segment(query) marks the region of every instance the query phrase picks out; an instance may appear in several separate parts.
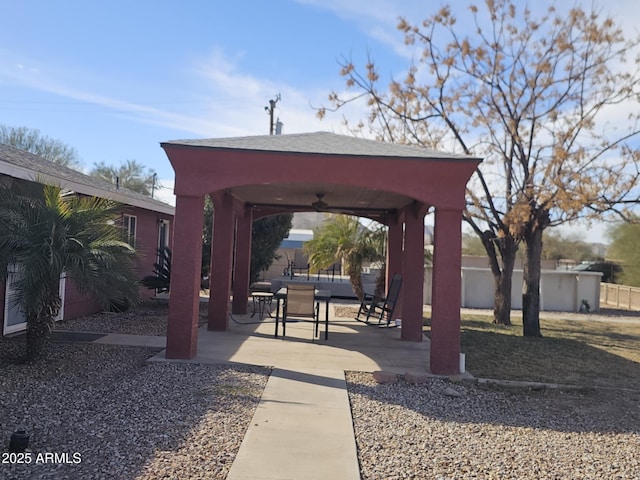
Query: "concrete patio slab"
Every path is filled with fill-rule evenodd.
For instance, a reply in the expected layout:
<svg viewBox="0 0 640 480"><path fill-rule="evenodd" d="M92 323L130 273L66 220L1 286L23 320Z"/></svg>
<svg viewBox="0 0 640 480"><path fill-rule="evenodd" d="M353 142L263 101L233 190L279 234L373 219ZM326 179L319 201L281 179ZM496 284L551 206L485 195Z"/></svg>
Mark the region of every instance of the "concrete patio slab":
<svg viewBox="0 0 640 480"><path fill-rule="evenodd" d="M287 338L274 338L275 322L271 317L258 320L247 315L234 315L227 332L208 331L205 326L199 328L197 354L193 360L170 360L181 362L206 363L240 363L289 369L307 368L338 369L344 371L366 371L387 370L402 374L408 371L429 372L429 341L425 335L422 342L408 342L400 339L400 328L380 328L376 325L367 325L349 318L335 317L330 306L329 338L325 341L322 325L320 338L313 339L312 326L309 322L287 323ZM160 352L153 360L164 360L164 352ZM320 319L324 318L324 308L320 308Z"/></svg>

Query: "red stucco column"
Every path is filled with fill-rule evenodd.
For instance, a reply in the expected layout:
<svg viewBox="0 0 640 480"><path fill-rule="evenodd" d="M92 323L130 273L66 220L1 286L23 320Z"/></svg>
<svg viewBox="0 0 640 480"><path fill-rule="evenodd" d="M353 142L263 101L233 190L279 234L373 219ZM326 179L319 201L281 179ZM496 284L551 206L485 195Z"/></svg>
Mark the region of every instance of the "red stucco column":
<svg viewBox="0 0 640 480"><path fill-rule="evenodd" d="M203 219L204 197L189 197L178 195L176 199L176 207L172 256L172 280L170 288L170 298L168 320L166 358L179 359L190 359L195 357L197 345L197 334L199 310L199 301Z"/></svg>
<svg viewBox="0 0 640 480"><path fill-rule="evenodd" d="M232 270L233 247L235 228L235 217L233 207L233 198L229 193L218 192L211 195L214 207L211 271L210 278L210 297L208 309L208 330L223 331L228 331L229 305L229 299L231 286Z"/></svg>
<svg viewBox="0 0 640 480"><path fill-rule="evenodd" d="M250 277L251 246L253 211L251 207L245 206L243 210L243 215L238 217L236 236L234 273L233 292L232 313L237 314L247 314Z"/></svg>
<svg viewBox="0 0 640 480"><path fill-rule="evenodd" d="M402 318L401 339L420 342L423 338L422 328L423 324L423 293L424 271L424 216L423 209L418 206L409 208L405 215L404 243L403 262L402 266L403 276L401 303L402 303Z"/></svg>
<svg viewBox="0 0 640 480"><path fill-rule="evenodd" d="M398 218L395 221L388 224L387 250L386 267L386 291L388 291L389 284L393 275L397 273L402 274L403 234L404 225L402 220ZM393 319L402 318L402 305L399 297L398 302L394 311ZM402 288L399 293L402 295Z"/></svg>
<svg viewBox="0 0 640 480"><path fill-rule="evenodd" d="M446 210L435 208L432 300L430 363L431 372L437 374L459 374L460 334L461 263L461 224L462 214L461 210Z"/></svg>

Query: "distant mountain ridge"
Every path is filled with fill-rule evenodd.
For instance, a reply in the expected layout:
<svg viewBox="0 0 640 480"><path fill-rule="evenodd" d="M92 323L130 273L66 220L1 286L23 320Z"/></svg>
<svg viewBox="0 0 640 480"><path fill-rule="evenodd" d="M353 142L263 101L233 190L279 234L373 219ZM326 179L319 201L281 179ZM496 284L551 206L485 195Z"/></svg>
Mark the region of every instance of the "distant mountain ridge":
<svg viewBox="0 0 640 480"><path fill-rule="evenodd" d="M321 226L325 219L327 214L320 212L296 212L293 217L292 224L292 229L308 229L312 230L317 227Z"/></svg>

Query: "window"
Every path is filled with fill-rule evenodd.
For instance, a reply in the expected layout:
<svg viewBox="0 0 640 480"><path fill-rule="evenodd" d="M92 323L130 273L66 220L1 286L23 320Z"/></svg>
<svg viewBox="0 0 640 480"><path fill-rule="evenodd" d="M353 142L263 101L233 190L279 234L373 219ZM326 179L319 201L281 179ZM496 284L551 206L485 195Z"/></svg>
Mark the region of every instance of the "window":
<svg viewBox="0 0 640 480"><path fill-rule="evenodd" d="M124 214L123 218L124 240L133 248L135 248L137 219L135 216Z"/></svg>
<svg viewBox="0 0 640 480"><path fill-rule="evenodd" d="M168 246L169 240L169 221L162 219L158 220L159 227L158 234L158 250L164 250L165 247Z"/></svg>

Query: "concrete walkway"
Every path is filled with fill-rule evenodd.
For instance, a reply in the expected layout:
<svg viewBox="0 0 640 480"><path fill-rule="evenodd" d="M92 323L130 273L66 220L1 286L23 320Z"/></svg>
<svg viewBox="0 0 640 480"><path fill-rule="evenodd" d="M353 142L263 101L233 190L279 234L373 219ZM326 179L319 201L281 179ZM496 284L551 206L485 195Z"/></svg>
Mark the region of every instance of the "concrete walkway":
<svg viewBox="0 0 640 480"><path fill-rule="evenodd" d="M126 334L122 334L108 333L91 343L121 345L138 346L143 347L162 348L166 348L166 336L160 336L138 335Z"/></svg>
<svg viewBox="0 0 640 480"><path fill-rule="evenodd" d="M235 321L228 332L208 332L205 326L198 331L198 353L193 363L239 363L273 367L273 370L228 476L227 480L324 480L328 479L359 480L359 466L344 371L369 371L384 370L403 374L408 371L414 373L428 373L429 342L413 343L401 341L399 329L382 329L347 319L331 319L328 340L323 337L312 342L312 324L305 322L289 323L286 340L273 338L275 324L270 317L259 323L247 323L254 320L247 316L234 316ZM163 351L151 360L167 361Z"/></svg>
<svg viewBox="0 0 640 480"><path fill-rule="evenodd" d="M333 479L356 480L360 478L355 440L344 373L336 369L327 370L301 369L297 371L275 368L272 372L251 423L226 480L271 479L299 479L318 480Z"/></svg>

